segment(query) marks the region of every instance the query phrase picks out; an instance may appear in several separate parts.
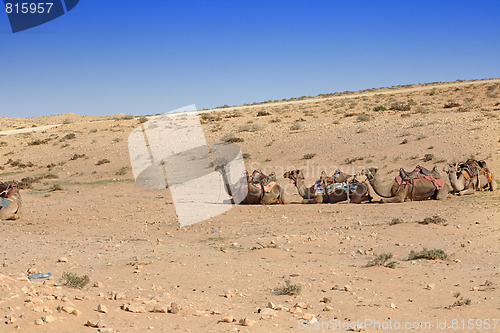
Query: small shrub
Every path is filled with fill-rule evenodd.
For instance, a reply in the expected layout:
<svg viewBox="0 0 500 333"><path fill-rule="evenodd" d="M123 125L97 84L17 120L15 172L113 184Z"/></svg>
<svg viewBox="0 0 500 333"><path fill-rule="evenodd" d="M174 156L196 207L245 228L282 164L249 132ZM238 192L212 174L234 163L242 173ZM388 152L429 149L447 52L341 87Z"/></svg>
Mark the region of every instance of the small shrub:
<svg viewBox="0 0 500 333"><path fill-rule="evenodd" d="M310 159L314 158L316 155L315 153L307 153L309 154L305 154L303 157L303 159L307 160Z"/></svg>
<svg viewBox="0 0 500 333"><path fill-rule="evenodd" d="M423 250L419 252L411 251L408 257L408 260L422 259L433 260L445 260L445 261L449 260L450 256L443 251L444 250L437 249L433 249L429 250L425 248Z"/></svg>
<svg viewBox="0 0 500 333"><path fill-rule="evenodd" d="M285 286L275 287L274 292L278 295L289 295L291 296L300 294L302 290L301 286L297 284L291 284L291 280L286 280L285 282Z"/></svg>
<svg viewBox="0 0 500 333"><path fill-rule="evenodd" d="M77 274L66 272L64 272L61 279L62 284L69 287L73 288L77 288L81 289L87 285L90 281L90 279L88 275L78 276Z"/></svg>
<svg viewBox="0 0 500 333"><path fill-rule="evenodd" d="M116 175L125 175L127 173L128 169L127 167L123 167L119 169L115 174Z"/></svg>
<svg viewBox="0 0 500 333"><path fill-rule="evenodd" d="M74 133L71 133L67 134L62 138L58 141L62 142L66 140L74 139L76 138L76 134Z"/></svg>
<svg viewBox="0 0 500 333"><path fill-rule="evenodd" d="M445 219L437 215L432 216L434 217L427 217L423 220L417 223L427 225L433 223L431 224L436 224L445 226L448 225Z"/></svg>
<svg viewBox="0 0 500 333"><path fill-rule="evenodd" d="M359 114L357 117L357 121L359 122L363 122L368 121L372 118L367 114L366 114L362 113L364 114Z"/></svg>
<svg viewBox="0 0 500 333"><path fill-rule="evenodd" d="M300 123L297 123L293 124L290 128L290 130L294 131L299 130L303 127L302 126Z"/></svg>
<svg viewBox="0 0 500 333"><path fill-rule="evenodd" d="M54 184L51 186L51 190L54 191L62 191L64 190L60 184Z"/></svg>
<svg viewBox="0 0 500 333"><path fill-rule="evenodd" d="M394 225L404 223L404 221L400 218L393 218L389 223L389 225Z"/></svg>
<svg viewBox="0 0 500 333"><path fill-rule="evenodd" d="M96 133L97 131L97 129L93 129L88 132L90 133Z"/></svg>
<svg viewBox="0 0 500 333"><path fill-rule="evenodd" d="M75 153L70 159L71 161L76 160L80 158L82 158L86 157L86 154L77 154Z"/></svg>
<svg viewBox="0 0 500 333"><path fill-rule="evenodd" d="M277 123L283 121L279 118L273 118L275 119L271 119L270 122L273 123Z"/></svg>
<svg viewBox="0 0 500 333"><path fill-rule="evenodd" d="M74 122L72 121L68 118L66 118L65 120L64 118L63 124L71 124Z"/></svg>
<svg viewBox="0 0 500 333"><path fill-rule="evenodd" d="M103 159L99 160L96 164L98 166L109 163L111 162L107 159Z"/></svg>
<svg viewBox="0 0 500 333"><path fill-rule="evenodd" d="M374 106L373 111L386 111L387 109L385 106L381 105L375 107Z"/></svg>
<svg viewBox="0 0 500 333"><path fill-rule="evenodd" d="M147 122L148 120L148 118L146 117L141 117L138 119L139 123L142 123L140 124Z"/></svg>
<svg viewBox="0 0 500 333"><path fill-rule="evenodd" d="M410 104L406 104L402 102L395 102L391 104L390 108L391 110L400 111L409 111L411 108Z"/></svg>
<svg viewBox="0 0 500 333"><path fill-rule="evenodd" d="M263 110L261 112L260 110L257 114L257 117L266 116L272 115L271 114L271 113L267 111Z"/></svg>
<svg viewBox="0 0 500 333"><path fill-rule="evenodd" d="M113 142L117 143L123 140L122 138L117 137L113 139Z"/></svg>
<svg viewBox="0 0 500 333"><path fill-rule="evenodd" d="M135 118L135 116L133 115L127 114L129 115L125 115L121 118L124 120L131 120Z"/></svg>
<svg viewBox="0 0 500 333"><path fill-rule="evenodd" d="M254 132L258 131L262 129L262 127L256 124L252 124L254 125L243 125L239 127L238 132Z"/></svg>
<svg viewBox="0 0 500 333"><path fill-rule="evenodd" d="M389 254L384 253L370 260L366 265L366 267L381 266L389 268L395 268L398 262L394 261L390 261L393 257L393 253L387 253Z"/></svg>
<svg viewBox="0 0 500 333"><path fill-rule="evenodd" d="M357 161L360 161L364 159L363 157L356 157L354 158L346 158L344 161L345 164L351 164Z"/></svg>
<svg viewBox="0 0 500 333"><path fill-rule="evenodd" d="M453 101L450 101L446 103L443 107L444 108L450 108L459 107L460 105L460 104Z"/></svg>
<svg viewBox="0 0 500 333"><path fill-rule="evenodd" d="M426 162L430 161L434 159L434 154L425 154L423 160L425 162Z"/></svg>
<svg viewBox="0 0 500 333"><path fill-rule="evenodd" d="M232 133L229 133L225 135L221 138L221 141L229 143L244 142L244 139L239 137L234 137L236 136Z"/></svg>
<svg viewBox="0 0 500 333"><path fill-rule="evenodd" d="M41 140L37 139L27 143L28 146L30 146L46 144L52 140L49 138L48 138Z"/></svg>
<svg viewBox="0 0 500 333"><path fill-rule="evenodd" d="M242 156L244 160L248 160L251 159L251 155L248 153L243 153Z"/></svg>

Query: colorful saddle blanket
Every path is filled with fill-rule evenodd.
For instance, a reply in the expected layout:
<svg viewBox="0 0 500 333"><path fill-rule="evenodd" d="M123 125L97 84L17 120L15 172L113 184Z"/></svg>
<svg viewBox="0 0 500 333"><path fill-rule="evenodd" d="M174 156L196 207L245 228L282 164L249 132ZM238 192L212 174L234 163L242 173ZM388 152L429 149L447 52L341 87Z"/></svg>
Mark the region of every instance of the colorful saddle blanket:
<svg viewBox="0 0 500 333"><path fill-rule="evenodd" d="M4 207L5 208L9 206L14 200L19 199L20 199L19 192L19 188L18 190L17 184L13 183L9 184L0 183L0 207Z"/></svg>
<svg viewBox="0 0 500 333"><path fill-rule="evenodd" d="M321 179L317 181L316 182L314 186L315 191L315 195L327 195L331 194L336 191L340 191L344 192L348 190L349 190L349 194L352 194L356 189L359 183L357 182L350 183L346 182L338 183L333 183L327 184L325 187L325 184Z"/></svg>
<svg viewBox="0 0 500 333"><path fill-rule="evenodd" d="M431 171L421 166L417 166L413 171L409 173L405 172L405 170L401 168L400 173L395 179L399 186L404 185L411 184L418 181L422 179L426 179L430 181L434 184L436 188L440 189L444 187L445 183L444 179L441 179L438 172L435 166Z"/></svg>
<svg viewBox="0 0 500 333"><path fill-rule="evenodd" d="M462 173L466 179L470 179L471 178L476 177L480 174L484 174L488 177L488 181L491 182L492 178L491 173L486 165L486 162L483 160L477 160L469 159L464 163L460 163L458 166L458 171Z"/></svg>

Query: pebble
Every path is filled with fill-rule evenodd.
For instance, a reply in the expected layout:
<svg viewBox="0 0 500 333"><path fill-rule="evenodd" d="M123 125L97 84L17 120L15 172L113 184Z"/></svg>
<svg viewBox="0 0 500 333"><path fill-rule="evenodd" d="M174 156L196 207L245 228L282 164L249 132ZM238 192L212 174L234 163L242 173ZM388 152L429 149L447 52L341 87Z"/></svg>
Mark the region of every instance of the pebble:
<svg viewBox="0 0 500 333"><path fill-rule="evenodd" d="M181 305L177 303L173 302L172 301L171 306L169 312L173 314L177 314L181 309Z"/></svg>
<svg viewBox="0 0 500 333"><path fill-rule="evenodd" d="M344 290L348 292L352 291L352 287L348 285L345 285L344 288Z"/></svg>
<svg viewBox="0 0 500 333"><path fill-rule="evenodd" d="M253 326L255 323L256 322L247 318L244 318L239 321L239 323L243 326Z"/></svg>
<svg viewBox="0 0 500 333"><path fill-rule="evenodd" d="M329 296L328 297L324 297L322 301L325 303L332 303L333 299L333 297Z"/></svg>
<svg viewBox="0 0 500 333"><path fill-rule="evenodd" d="M433 290L435 287L435 285L433 284L427 284L426 289L429 290Z"/></svg>
<svg viewBox="0 0 500 333"><path fill-rule="evenodd" d="M396 305L393 303L391 303L390 306L392 309L396 309Z"/></svg>
<svg viewBox="0 0 500 333"><path fill-rule="evenodd" d="M69 261L68 258L64 257L62 257L58 259L58 262L65 263L67 263Z"/></svg>
<svg viewBox="0 0 500 333"><path fill-rule="evenodd" d="M44 323L44 322L41 318L37 318L39 319L36 319L34 323L36 324L34 325L43 325Z"/></svg>
<svg viewBox="0 0 500 333"><path fill-rule="evenodd" d="M260 311L261 316L260 318L264 320L268 319L272 319L277 316L277 311L274 310L269 308L265 308Z"/></svg>
<svg viewBox="0 0 500 333"><path fill-rule="evenodd" d="M13 315L11 315L7 320L5 323L8 324L14 324L17 320L17 318Z"/></svg>
<svg viewBox="0 0 500 333"><path fill-rule="evenodd" d="M51 315L47 315L47 316L42 317L42 320L46 323L50 323L56 320L56 317L55 317Z"/></svg>
<svg viewBox="0 0 500 333"><path fill-rule="evenodd" d="M122 304L121 308L126 311L136 313L145 313L146 311L143 306L138 304L132 303Z"/></svg>
<svg viewBox="0 0 500 333"><path fill-rule="evenodd" d="M108 311L105 305L101 304L100 303L97 307L97 311L101 313L107 313Z"/></svg>
<svg viewBox="0 0 500 333"><path fill-rule="evenodd" d="M168 306L166 305L157 305L153 308L153 312L158 313L167 313L168 311Z"/></svg>
<svg viewBox="0 0 500 333"><path fill-rule="evenodd" d="M232 315L228 315L224 317L219 321L221 322L232 323L234 321L234 317Z"/></svg>
<svg viewBox="0 0 500 333"><path fill-rule="evenodd" d="M103 283L98 281L94 283L93 286L93 287L97 288L101 288L103 287Z"/></svg>
<svg viewBox="0 0 500 333"><path fill-rule="evenodd" d="M322 310L325 311L333 311L334 308L330 306L324 306L326 307Z"/></svg>
<svg viewBox="0 0 500 333"><path fill-rule="evenodd" d="M235 296L235 291L232 289L228 289L230 290L226 290L225 293L225 297L227 298L231 298Z"/></svg>
<svg viewBox="0 0 500 333"><path fill-rule="evenodd" d="M101 328L105 327L104 323L101 322L101 320L88 320L86 324L86 326L91 327L97 328Z"/></svg>

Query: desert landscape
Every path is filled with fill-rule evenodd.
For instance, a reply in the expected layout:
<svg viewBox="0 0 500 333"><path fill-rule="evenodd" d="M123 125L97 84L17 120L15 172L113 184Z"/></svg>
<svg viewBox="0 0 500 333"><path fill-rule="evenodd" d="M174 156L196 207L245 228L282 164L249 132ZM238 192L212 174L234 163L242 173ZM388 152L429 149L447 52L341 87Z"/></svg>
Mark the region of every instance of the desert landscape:
<svg viewBox="0 0 500 333"><path fill-rule="evenodd" d="M491 170L500 180L500 78L391 87L218 108L199 112L207 142L227 141L240 145L247 170L275 171L286 195L287 205L239 205L223 214L185 228L180 227L169 190L146 190L135 185L126 142L131 131L154 116L115 115L93 116L66 114L23 119L0 117L0 182L18 181L24 208L20 219L0 221L0 298L1 332L253 332L328 331L496 332L500 330L500 191L479 191L467 196L450 196L446 199L384 204L370 203L303 204L293 184L282 176L284 171L300 169L306 173L306 183L312 185L324 168L329 175L338 168L351 174L374 165L385 182L394 179L401 167L411 171L417 164L431 169L435 164L444 179L443 166L471 158L485 160ZM50 278L28 280L28 275L51 272Z"/></svg>

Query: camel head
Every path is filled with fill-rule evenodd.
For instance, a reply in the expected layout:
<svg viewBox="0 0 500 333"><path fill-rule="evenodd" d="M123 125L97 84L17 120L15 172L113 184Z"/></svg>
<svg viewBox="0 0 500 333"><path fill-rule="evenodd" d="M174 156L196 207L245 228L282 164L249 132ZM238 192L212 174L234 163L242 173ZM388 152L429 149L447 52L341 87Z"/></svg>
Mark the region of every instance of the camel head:
<svg viewBox="0 0 500 333"><path fill-rule="evenodd" d="M458 172L458 164L456 163L448 163L443 167L443 171L448 174L452 173L453 172Z"/></svg>
<svg viewBox="0 0 500 333"><path fill-rule="evenodd" d="M292 170L294 171L289 171L285 172L283 176L284 178L288 178L294 183L295 183L299 180L304 178L301 171L299 170Z"/></svg>
<svg viewBox="0 0 500 333"><path fill-rule="evenodd" d="M378 173L378 168L376 167L369 167L371 168L364 169L361 173L361 174L366 176L368 180L372 180L376 178Z"/></svg>

